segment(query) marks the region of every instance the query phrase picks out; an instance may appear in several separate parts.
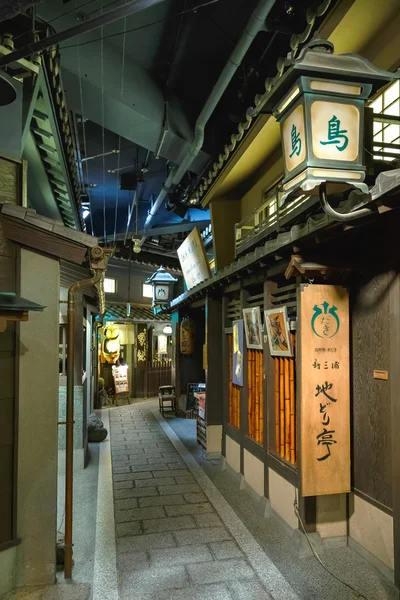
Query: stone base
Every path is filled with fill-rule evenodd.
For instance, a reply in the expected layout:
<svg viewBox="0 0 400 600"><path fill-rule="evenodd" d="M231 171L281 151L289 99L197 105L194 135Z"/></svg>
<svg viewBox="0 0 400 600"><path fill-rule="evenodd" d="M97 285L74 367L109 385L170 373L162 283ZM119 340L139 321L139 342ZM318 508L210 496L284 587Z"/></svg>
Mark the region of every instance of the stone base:
<svg viewBox="0 0 400 600"><path fill-rule="evenodd" d="M51 586L29 587L17 589L2 597L0 600L89 600L91 596L91 585L87 584L56 584Z"/></svg>
<svg viewBox="0 0 400 600"><path fill-rule="evenodd" d="M78 450L74 450L74 471L79 471L84 470L85 466L85 453L83 448ZM65 451L58 451L58 475L65 475L65 463L66 455Z"/></svg>
<svg viewBox="0 0 400 600"><path fill-rule="evenodd" d="M298 529L293 531L292 538L293 547L299 557L302 558L308 557L313 555L310 545L305 534ZM316 532L308 534L308 537L316 553L319 555L324 553L324 544L322 539L319 533Z"/></svg>

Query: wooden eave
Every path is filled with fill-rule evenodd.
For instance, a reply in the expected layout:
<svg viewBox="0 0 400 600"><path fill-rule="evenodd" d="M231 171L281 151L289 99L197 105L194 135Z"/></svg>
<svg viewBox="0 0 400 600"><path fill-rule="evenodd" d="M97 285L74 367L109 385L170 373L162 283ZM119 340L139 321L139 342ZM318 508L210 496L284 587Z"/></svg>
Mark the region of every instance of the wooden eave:
<svg viewBox="0 0 400 600"><path fill-rule="evenodd" d="M0 216L7 239L23 247L46 255L59 260L64 260L77 265L84 264L87 254L87 250L98 245L97 238L64 226L60 222L38 215L35 210L21 207L4 202L0 207Z"/></svg>

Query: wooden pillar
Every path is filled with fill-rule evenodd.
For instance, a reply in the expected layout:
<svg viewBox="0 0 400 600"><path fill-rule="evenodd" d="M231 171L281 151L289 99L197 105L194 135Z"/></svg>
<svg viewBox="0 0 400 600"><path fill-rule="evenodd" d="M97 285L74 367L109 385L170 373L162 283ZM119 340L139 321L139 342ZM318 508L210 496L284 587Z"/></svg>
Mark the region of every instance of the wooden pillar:
<svg viewBox="0 0 400 600"><path fill-rule="evenodd" d="M240 388L240 430L243 437L248 435L248 378L248 351L246 342L244 338L243 351L243 387ZM243 319L243 310L246 306L246 300L248 293L245 289L240 289L240 314ZM241 474L244 475L244 453L243 444L241 444Z"/></svg>
<svg viewBox="0 0 400 600"><path fill-rule="evenodd" d="M302 478L301 475L302 471L301 454L300 450L302 441L301 438L301 401L300 386L301 378L297 377L296 389L297 407L297 421L298 443L298 482L299 494L298 503L299 513L307 533L314 533L316 530L316 496L302 497L301 482ZM299 373L301 370L302 358L300 350L301 345L300 341L302 333L300 325L301 321L300 314L301 309L300 290L301 278L297 278L297 321L298 325L296 351L296 368ZM299 530L301 526L299 522Z"/></svg>
<svg viewBox="0 0 400 600"><path fill-rule="evenodd" d="M223 415L223 422L224 424L229 422L229 379L230 375L229 370L229 351L228 336L225 332L227 299L225 295L222 299L222 311L221 328L222 350L222 385Z"/></svg>
<svg viewBox="0 0 400 600"><path fill-rule="evenodd" d="M394 575L396 588L400 588L400 462L399 458L400 454L400 439L399 435L400 421L400 309L400 276L397 275L390 289L390 370L389 374L391 398L392 452L392 478L393 500L394 554Z"/></svg>
<svg viewBox="0 0 400 600"><path fill-rule="evenodd" d="M223 321L222 302L222 298L214 298L207 296L206 311L207 367L207 426L212 425L222 425L223 421L223 399L222 368L223 361L222 354L222 343L221 330Z"/></svg>

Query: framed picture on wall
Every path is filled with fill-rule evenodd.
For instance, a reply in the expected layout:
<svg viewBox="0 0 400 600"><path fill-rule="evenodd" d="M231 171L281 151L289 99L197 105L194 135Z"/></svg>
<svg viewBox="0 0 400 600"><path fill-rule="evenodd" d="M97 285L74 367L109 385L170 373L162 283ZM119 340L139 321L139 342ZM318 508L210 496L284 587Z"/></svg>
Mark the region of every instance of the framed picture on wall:
<svg viewBox="0 0 400 600"><path fill-rule="evenodd" d="M232 372L232 383L239 386L243 387L243 340L244 336L243 327L243 320L233 321L233 349Z"/></svg>
<svg viewBox="0 0 400 600"><path fill-rule="evenodd" d="M252 349L263 349L262 338L262 334L261 311L259 306L256 307L243 309L243 313L244 323L246 338L247 348Z"/></svg>
<svg viewBox="0 0 400 600"><path fill-rule="evenodd" d="M264 311L265 321L265 326L268 339L271 356L280 356L289 357L293 356L293 350L290 337L290 332L288 323L287 308L284 306Z"/></svg>

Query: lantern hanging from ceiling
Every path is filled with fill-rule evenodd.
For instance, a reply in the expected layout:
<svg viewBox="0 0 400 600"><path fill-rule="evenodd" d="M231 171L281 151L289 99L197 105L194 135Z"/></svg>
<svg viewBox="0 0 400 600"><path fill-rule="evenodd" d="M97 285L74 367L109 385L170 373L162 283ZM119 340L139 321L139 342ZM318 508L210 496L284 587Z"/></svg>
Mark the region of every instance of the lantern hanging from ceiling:
<svg viewBox="0 0 400 600"><path fill-rule="evenodd" d="M399 75L379 69L362 56L355 54L334 55L334 46L329 42L316 36L303 49L298 58L291 61L291 65L271 92L262 112L274 115L280 124L285 173L280 204L291 193L299 189L308 191L325 182L347 183L367 193L368 187L364 182L366 171L364 156L364 123L365 103L371 94Z"/></svg>
<svg viewBox="0 0 400 600"><path fill-rule="evenodd" d="M146 280L145 284L151 284L153 288L153 296L152 305L155 313L157 308L161 308L163 309L168 308L173 297L173 289L174 283L178 281L178 279L174 277L161 266L157 271Z"/></svg>
<svg viewBox="0 0 400 600"><path fill-rule="evenodd" d="M194 353L195 335L195 324L193 320L187 317L184 317L181 323L180 330L180 348L181 354L186 355L191 355Z"/></svg>

